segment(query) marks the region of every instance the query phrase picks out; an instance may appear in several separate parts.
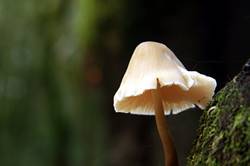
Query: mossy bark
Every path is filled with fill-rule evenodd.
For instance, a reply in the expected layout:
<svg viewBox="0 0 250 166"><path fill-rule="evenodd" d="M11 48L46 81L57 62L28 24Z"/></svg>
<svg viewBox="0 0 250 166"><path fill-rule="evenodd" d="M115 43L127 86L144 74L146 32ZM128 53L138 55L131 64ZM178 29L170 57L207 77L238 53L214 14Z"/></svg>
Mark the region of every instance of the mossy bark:
<svg viewBox="0 0 250 166"><path fill-rule="evenodd" d="M198 131L198 135L188 159L188 166L206 165L235 166L233 165L242 166L250 165L250 58L247 63L243 67L241 72L230 82L221 90L217 93L213 100L204 112L201 118L200 122L200 126Z"/></svg>

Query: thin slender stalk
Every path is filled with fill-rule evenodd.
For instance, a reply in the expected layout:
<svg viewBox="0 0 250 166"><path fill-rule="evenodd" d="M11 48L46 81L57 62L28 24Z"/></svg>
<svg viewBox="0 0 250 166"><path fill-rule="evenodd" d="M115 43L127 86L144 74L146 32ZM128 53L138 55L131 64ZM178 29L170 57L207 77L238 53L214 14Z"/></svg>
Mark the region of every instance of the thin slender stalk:
<svg viewBox="0 0 250 166"><path fill-rule="evenodd" d="M178 166L178 163L176 151L173 143L169 129L167 123L164 113L164 111L161 98L160 89L160 85L158 79L157 80L157 88L156 90L152 90L152 95L154 104L155 114L156 123L158 131L162 144L164 152L165 164L165 166Z"/></svg>

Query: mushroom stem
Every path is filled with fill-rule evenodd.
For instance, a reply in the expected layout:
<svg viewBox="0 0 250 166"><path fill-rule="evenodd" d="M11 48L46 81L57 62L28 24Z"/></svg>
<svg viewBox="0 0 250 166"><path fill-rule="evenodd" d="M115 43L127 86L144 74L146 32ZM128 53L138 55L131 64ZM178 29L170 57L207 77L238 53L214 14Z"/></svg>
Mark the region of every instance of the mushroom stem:
<svg viewBox="0 0 250 166"><path fill-rule="evenodd" d="M171 137L170 131L167 124L166 117L165 119L164 111L161 98L160 89L160 84L158 78L157 80L157 88L156 90L152 90L152 95L154 104L155 114L156 123L158 131L162 144L164 152L165 164L165 166L178 166L178 163L176 151Z"/></svg>

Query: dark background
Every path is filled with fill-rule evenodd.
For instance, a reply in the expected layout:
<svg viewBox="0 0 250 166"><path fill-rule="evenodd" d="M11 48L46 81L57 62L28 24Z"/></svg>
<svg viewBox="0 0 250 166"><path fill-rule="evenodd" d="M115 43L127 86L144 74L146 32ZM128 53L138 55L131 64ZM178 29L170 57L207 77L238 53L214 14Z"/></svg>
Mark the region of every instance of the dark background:
<svg viewBox="0 0 250 166"><path fill-rule="evenodd" d="M215 78L218 84L217 91L220 89L238 73L245 61L249 58L250 28L250 4L246 1L193 1L105 0L45 0L40 2L33 0L14 1L0 0L0 133L0 165L9 166L83 166L104 166L143 166L163 165L163 157L161 146L156 129L153 116L143 116L115 113L113 106L113 96L118 88L134 49L142 41L156 41L166 44L177 56L189 70L195 70ZM196 135L195 136L202 110L195 109L185 111L177 115L167 117L171 129L178 154L180 165L185 165L186 159Z"/></svg>

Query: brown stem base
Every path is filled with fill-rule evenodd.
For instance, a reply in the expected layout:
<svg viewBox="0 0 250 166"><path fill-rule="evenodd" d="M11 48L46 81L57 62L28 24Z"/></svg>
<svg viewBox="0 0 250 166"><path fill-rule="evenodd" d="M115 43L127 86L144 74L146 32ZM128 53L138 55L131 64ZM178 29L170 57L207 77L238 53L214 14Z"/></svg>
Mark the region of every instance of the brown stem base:
<svg viewBox="0 0 250 166"><path fill-rule="evenodd" d="M178 163L176 151L173 143L169 129L167 123L164 113L164 111L161 98L160 89L160 85L158 79L157 80L157 89L152 91L152 95L154 104L155 114L156 123L158 131L162 144L164 152L165 164L165 166L178 166Z"/></svg>

